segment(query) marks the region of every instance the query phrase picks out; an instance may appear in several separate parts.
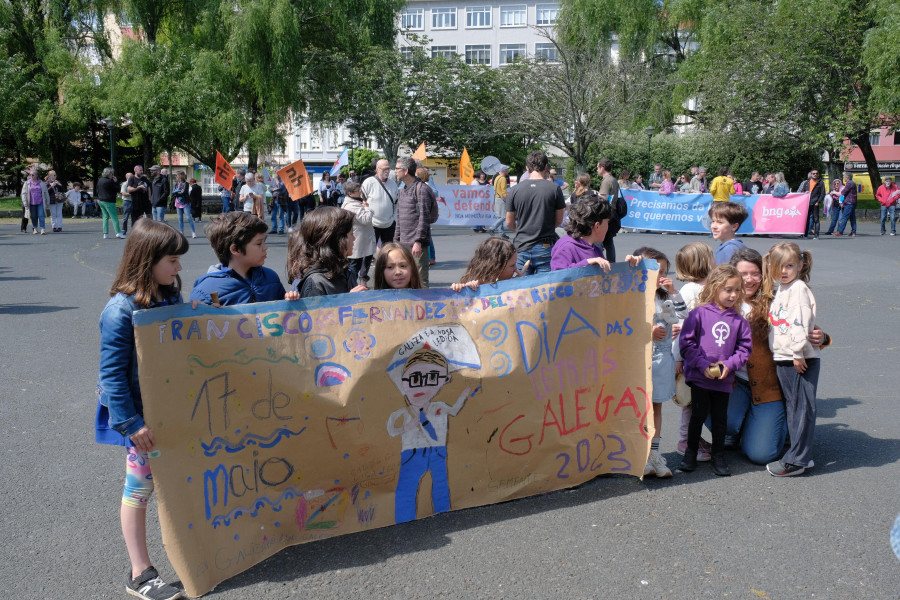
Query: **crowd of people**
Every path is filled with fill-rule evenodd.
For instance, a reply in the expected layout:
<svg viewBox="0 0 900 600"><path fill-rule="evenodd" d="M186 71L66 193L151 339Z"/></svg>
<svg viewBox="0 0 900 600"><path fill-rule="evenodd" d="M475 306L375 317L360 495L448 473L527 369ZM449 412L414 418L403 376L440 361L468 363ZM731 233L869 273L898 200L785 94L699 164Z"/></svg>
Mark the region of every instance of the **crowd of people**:
<svg viewBox="0 0 900 600"><path fill-rule="evenodd" d="M792 242L777 242L765 256L744 246L734 235L748 215L742 203L726 200L714 203L709 213L716 250L703 242L688 243L675 254L675 276L685 283L679 292L670 276L671 261L664 253L644 245L625 257L632 267L647 258L659 264L651 329L653 436L644 476L671 477L673 473L660 452L663 406L674 399L680 410L679 438L673 449L683 457L677 468L688 474L709 460L716 475L731 475L724 451L733 447L777 477L800 475L814 467L812 456L820 350L832 341L816 325L816 301L808 286L813 258ZM319 188L330 196L289 230L285 288L277 272L265 266L268 234L278 231L259 214L264 195L253 173L239 173L241 184L235 190L244 210L229 210L212 218L204 230L217 262L192 284L191 302L221 306L388 289L417 289L429 286L428 248L436 198L424 179L428 174L414 158L400 158L391 177L386 159L377 161L372 178L341 182L343 199L338 207L330 202L333 184ZM141 598L178 598L181 591L162 580L150 560L146 545L146 505L154 487L148 457L156 445L153 430L143 419L132 319L133 311L181 303L180 257L189 250L181 216L191 201L182 173L173 191L181 232L155 218L134 218L137 194L141 213L157 197L137 167L123 187L131 195L133 224L108 301L100 320L101 352L96 423L97 442L126 446L126 482L120 515L131 567L126 584L128 592ZM504 192L504 228L478 245L463 277L450 287L456 291L542 272L594 265L609 272L615 251L610 234L617 219L621 182L612 176L612 162L602 158L596 168L603 181L597 193L590 190L590 178L579 177L568 208L543 152L528 155L527 178ZM47 185L33 178L28 198L47 199ZM104 198L114 190L111 173L104 173ZM702 437L704 425L711 431L711 442ZM566 235L559 237L555 229L562 224Z"/></svg>

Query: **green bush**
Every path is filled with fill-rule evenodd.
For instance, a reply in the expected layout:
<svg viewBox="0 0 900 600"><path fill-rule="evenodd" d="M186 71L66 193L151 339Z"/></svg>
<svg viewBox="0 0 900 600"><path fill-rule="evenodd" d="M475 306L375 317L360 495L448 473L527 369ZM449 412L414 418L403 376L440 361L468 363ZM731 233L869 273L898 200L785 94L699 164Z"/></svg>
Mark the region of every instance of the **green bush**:
<svg viewBox="0 0 900 600"><path fill-rule="evenodd" d="M720 132L694 132L682 135L667 132L652 137L650 164L659 163L675 177L684 172L689 172L691 166L705 166L708 170L710 177L714 177L721 166L730 166L737 179L742 182L746 181L754 170L764 173L782 171L792 189L796 189L812 168L824 168L819 152L803 149L787 138L774 139L769 137L751 138L738 133ZM634 173L640 173L647 177L648 161L648 138L642 133L622 133L612 135L591 145L588 155L588 165L593 166L602 157L610 158L613 163L613 171L616 175L623 167ZM589 171L596 180L595 168L591 167Z"/></svg>

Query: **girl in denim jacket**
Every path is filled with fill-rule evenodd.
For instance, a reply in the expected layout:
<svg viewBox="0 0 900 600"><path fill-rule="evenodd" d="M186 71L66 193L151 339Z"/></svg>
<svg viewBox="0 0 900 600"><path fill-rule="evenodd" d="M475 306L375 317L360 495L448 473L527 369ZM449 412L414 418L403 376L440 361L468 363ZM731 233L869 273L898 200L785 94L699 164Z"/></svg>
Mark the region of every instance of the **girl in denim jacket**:
<svg viewBox="0 0 900 600"><path fill-rule="evenodd" d="M154 487L148 459L155 447L154 434L144 421L133 325L133 311L181 303L180 257L188 250L188 242L182 234L166 224L143 218L136 222L125 246L121 263L110 291L111 296L100 318L101 352L98 385L98 402L95 428L97 442L127 447L126 479L120 514L122 527L131 565L125 584L127 593L142 598L156 600L169 600L183 596L181 591L162 580L150 561L146 541L146 506Z"/></svg>

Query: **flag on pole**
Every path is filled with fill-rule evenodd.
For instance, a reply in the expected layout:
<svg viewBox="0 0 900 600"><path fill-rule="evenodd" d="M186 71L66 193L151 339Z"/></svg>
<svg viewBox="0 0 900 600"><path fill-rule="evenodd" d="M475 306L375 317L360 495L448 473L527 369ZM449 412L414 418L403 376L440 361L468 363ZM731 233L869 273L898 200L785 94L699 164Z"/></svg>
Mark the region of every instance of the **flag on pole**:
<svg viewBox="0 0 900 600"><path fill-rule="evenodd" d="M348 148L345 148L333 165L330 171L330 175L333 177L337 176L342 166L348 165Z"/></svg>
<svg viewBox="0 0 900 600"><path fill-rule="evenodd" d="M224 188L231 190L232 183L235 175L235 171L231 166L218 151L216 151L215 182Z"/></svg>
<svg viewBox="0 0 900 600"><path fill-rule="evenodd" d="M471 162L466 148L465 146L460 160L459 167L460 179L461 183L467 185L471 184L474 179L474 169Z"/></svg>
<svg viewBox="0 0 900 600"><path fill-rule="evenodd" d="M274 179L273 177L266 167L262 167L262 176L263 182L267 187L271 187L274 183Z"/></svg>
<svg viewBox="0 0 900 600"><path fill-rule="evenodd" d="M281 178L292 200L298 200L312 193L313 191L312 184L302 159L300 159L295 162L277 171L277 173Z"/></svg>
<svg viewBox="0 0 900 600"><path fill-rule="evenodd" d="M425 143L423 141L416 151L412 154L412 158L419 159L421 162L427 159Z"/></svg>

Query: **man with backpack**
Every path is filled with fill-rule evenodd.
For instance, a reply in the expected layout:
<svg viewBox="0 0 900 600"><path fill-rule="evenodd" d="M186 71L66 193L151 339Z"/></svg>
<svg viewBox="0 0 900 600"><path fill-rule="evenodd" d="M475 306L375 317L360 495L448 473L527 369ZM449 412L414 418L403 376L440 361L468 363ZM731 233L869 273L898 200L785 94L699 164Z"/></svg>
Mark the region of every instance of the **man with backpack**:
<svg viewBox="0 0 900 600"><path fill-rule="evenodd" d="M627 213L627 205L622 194L616 177L612 175L612 160L604 158L597 163L597 173L602 179L598 192L601 197L609 200L612 208L612 212L607 233L603 243L606 259L612 263L616 260L615 248L613 239L621 228L621 220Z"/></svg>
<svg viewBox="0 0 900 600"><path fill-rule="evenodd" d="M429 260L428 247L431 223L436 219L437 211L436 200L430 187L415 175L417 165L414 158L399 158L396 164L397 179L405 185L399 190L397 204L397 219L393 241L410 248L422 280L423 287L428 287L429 279Z"/></svg>

